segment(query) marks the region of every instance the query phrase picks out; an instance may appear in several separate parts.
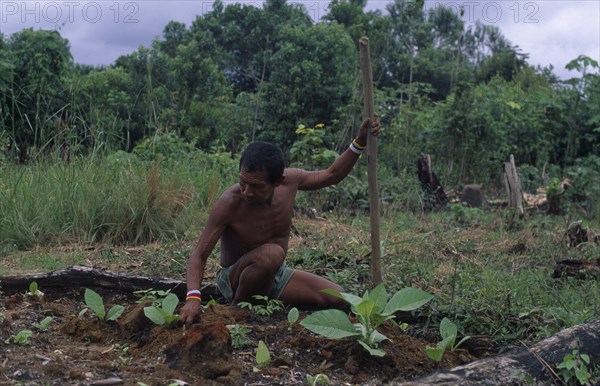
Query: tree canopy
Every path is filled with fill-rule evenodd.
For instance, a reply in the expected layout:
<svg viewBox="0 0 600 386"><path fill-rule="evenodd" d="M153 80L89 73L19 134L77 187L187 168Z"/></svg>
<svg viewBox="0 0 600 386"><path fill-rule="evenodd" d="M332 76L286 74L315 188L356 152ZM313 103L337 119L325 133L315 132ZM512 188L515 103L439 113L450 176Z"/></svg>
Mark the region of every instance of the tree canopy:
<svg viewBox="0 0 600 386"><path fill-rule="evenodd" d="M226 5L217 0L210 12L197 17L190 26L171 20L150 47L143 46L103 68L74 64L68 42L56 31L26 29L8 36L0 35L0 137L4 159L22 163L48 154L76 155L102 151L132 150L137 143L167 133L206 151L217 148L235 153L247 142L260 139L278 142L286 151L300 138L295 129L300 125L324 127L323 145L334 149L350 137L362 117L357 43L361 35L370 37L376 96L376 110L382 120L384 139L381 143L385 163L391 170L410 170L421 151L434 154L443 166L443 175L453 182L488 181L498 177L500 163L513 153L518 162L538 167L550 163L564 167L600 151L600 82L597 61L583 55L575 59L566 67L576 75L570 80L559 80L550 68L535 68L528 63L528 56L505 37L497 27L478 23L466 26L459 14L442 6L426 9L423 1L393 0L385 13L365 10L365 0L333 0L321 21L314 23L304 7L281 0L267 0L262 7L234 3Z"/></svg>

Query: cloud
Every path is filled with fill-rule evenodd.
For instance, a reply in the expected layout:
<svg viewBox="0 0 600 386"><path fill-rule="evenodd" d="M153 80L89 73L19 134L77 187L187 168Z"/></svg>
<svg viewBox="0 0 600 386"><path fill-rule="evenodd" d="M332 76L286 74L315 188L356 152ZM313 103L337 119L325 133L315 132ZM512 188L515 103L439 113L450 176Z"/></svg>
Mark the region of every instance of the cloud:
<svg viewBox="0 0 600 386"><path fill-rule="evenodd" d="M530 64L545 66L552 64L556 73L563 78L577 76L564 68L567 63L583 54L600 62L600 3L595 1L539 1L534 3L536 12L527 23L523 17L520 22L506 22L499 25L503 33L512 43L517 45L526 53L530 53L529 60ZM530 8L531 13L535 8Z"/></svg>

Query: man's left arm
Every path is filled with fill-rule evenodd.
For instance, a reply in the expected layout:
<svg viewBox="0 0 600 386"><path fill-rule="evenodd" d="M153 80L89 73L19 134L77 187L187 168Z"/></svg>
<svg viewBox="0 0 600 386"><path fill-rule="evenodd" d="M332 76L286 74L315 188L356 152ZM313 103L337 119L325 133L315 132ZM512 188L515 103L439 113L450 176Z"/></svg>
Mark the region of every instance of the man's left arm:
<svg viewBox="0 0 600 386"><path fill-rule="evenodd" d="M375 136L380 133L380 125L378 117L373 122L368 118L362 122L357 136L350 145L346 151L336 158L330 167L325 170L312 171L298 170L300 177L298 188L300 190L314 190L333 185L338 183L346 177L356 163L362 152L366 149L367 141L367 135L370 133Z"/></svg>

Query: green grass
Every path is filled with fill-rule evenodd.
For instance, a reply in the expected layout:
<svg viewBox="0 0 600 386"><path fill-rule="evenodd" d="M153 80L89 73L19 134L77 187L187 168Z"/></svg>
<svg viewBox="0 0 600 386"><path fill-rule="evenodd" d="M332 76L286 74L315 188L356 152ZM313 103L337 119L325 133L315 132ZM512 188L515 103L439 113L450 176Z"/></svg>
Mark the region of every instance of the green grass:
<svg viewBox="0 0 600 386"><path fill-rule="evenodd" d="M0 247L25 250L35 246L77 242L81 243L102 242L117 244L143 244L160 240L171 240L181 238L190 227L200 221L219 194L233 180L226 177L236 164L231 160L196 156L180 162L144 162L131 155L125 156L117 154L104 159L76 160L67 164L49 164L39 163L27 166L3 165L0 170Z"/></svg>

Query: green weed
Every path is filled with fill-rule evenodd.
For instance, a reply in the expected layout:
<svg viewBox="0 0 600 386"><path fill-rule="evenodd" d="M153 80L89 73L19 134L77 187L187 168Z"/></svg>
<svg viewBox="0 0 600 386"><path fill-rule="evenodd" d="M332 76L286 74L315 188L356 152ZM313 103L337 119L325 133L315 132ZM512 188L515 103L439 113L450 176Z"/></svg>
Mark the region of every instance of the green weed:
<svg viewBox="0 0 600 386"><path fill-rule="evenodd" d="M251 332L251 329L247 327L243 327L238 324L228 325L227 327L230 332L232 347L236 349L239 349L253 345L251 341L246 338L247 334Z"/></svg>
<svg viewBox="0 0 600 386"><path fill-rule="evenodd" d="M271 316L274 312L284 310L284 305L282 301L275 299L271 299L267 296L259 295L254 295L253 298L258 302L263 302L263 304L254 304L247 302L239 302L238 306L242 308L246 308L250 310L256 314L260 316Z"/></svg>
<svg viewBox="0 0 600 386"><path fill-rule="evenodd" d="M566 385L582 385L586 386L595 384L596 380L600 379L600 374L593 374L590 370L590 358L588 354L580 353L578 349L574 349L572 352L564 356L563 361L557 364L556 367L560 376ZM599 377L596 379L595 375Z"/></svg>

